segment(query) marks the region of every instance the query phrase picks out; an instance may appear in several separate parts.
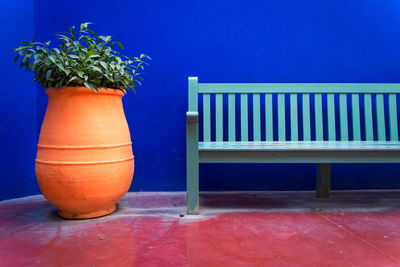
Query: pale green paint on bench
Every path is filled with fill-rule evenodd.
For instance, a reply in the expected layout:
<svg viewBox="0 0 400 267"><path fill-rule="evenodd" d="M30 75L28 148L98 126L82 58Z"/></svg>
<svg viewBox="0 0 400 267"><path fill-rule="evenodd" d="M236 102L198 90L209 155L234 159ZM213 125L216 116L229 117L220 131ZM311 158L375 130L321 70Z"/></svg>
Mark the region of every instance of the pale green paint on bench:
<svg viewBox="0 0 400 267"><path fill-rule="evenodd" d="M322 104L322 95L319 93L314 95L315 103L315 122L316 140L318 141L322 141L323 139L323 123Z"/></svg>
<svg viewBox="0 0 400 267"><path fill-rule="evenodd" d="M279 95L278 93L278 98L277 102L278 106L278 138L281 142L282 141L286 140L286 136L285 117L285 101L284 94L280 93Z"/></svg>
<svg viewBox="0 0 400 267"><path fill-rule="evenodd" d="M400 151L400 141L257 141L248 141L242 142L238 142L199 142L198 145L199 151L239 151L237 150L246 151L274 151L278 150L283 151L338 151L336 150L345 151Z"/></svg>
<svg viewBox="0 0 400 267"><path fill-rule="evenodd" d="M260 94L253 94L253 131L254 141L260 141L261 139L261 127L260 108Z"/></svg>
<svg viewBox="0 0 400 267"><path fill-rule="evenodd" d="M266 128L266 140L271 141L273 140L273 117L272 96L271 94L265 94L265 108Z"/></svg>
<svg viewBox="0 0 400 267"><path fill-rule="evenodd" d="M353 140L356 141L360 141L361 139L360 117L359 100L359 95L357 94L352 94L352 111L353 129Z"/></svg>
<svg viewBox="0 0 400 267"><path fill-rule="evenodd" d="M371 94L365 94L364 97L364 102L365 112L364 110L365 116L365 124L366 140L368 141L372 141L373 139L373 124L372 109L372 105Z"/></svg>
<svg viewBox="0 0 400 267"><path fill-rule="evenodd" d="M211 141L211 120L210 101L210 94L204 94L203 97L203 137L205 141Z"/></svg>
<svg viewBox="0 0 400 267"><path fill-rule="evenodd" d="M291 132L291 141L297 141L298 139L298 111L297 98L297 94L293 93L291 93L290 96L290 114L291 128L290 126Z"/></svg>
<svg viewBox="0 0 400 267"><path fill-rule="evenodd" d="M303 138L306 142L307 141L311 140L311 133L310 114L310 105L309 94L305 94L307 93L303 94Z"/></svg>
<svg viewBox="0 0 400 267"><path fill-rule="evenodd" d="M397 119L397 110L396 95L394 94L389 94L389 111L390 129L390 140L397 140L398 138Z"/></svg>
<svg viewBox="0 0 400 267"><path fill-rule="evenodd" d="M376 104L377 116L377 120L378 140L382 141L387 139L386 138L385 122L384 111L384 103L383 94L377 94L376 97Z"/></svg>
<svg viewBox="0 0 400 267"><path fill-rule="evenodd" d="M198 196L199 192L199 163L318 163L317 176L317 197L328 197L330 188L331 163L400 163L400 143L398 139L398 126L396 94L400 92L400 84L329 84L325 83L289 84L222 84L198 83L197 78L189 77L189 106L187 114L187 180L188 214L199 214ZM199 140L198 99L203 94L203 140ZM386 140L384 94L388 94L388 118L389 140ZM377 124L377 141L374 141L373 124L373 112L376 112ZM215 96L215 120L211 119L211 98ZM286 134L286 111L289 115L290 121L288 134ZM310 98L314 100L314 117L311 118ZM240 113L236 112L236 93L239 97ZM223 110L227 104L228 117L224 119ZM311 121L315 126L315 136L311 134ZM300 141L299 126L303 127L303 137ZM364 114L364 125L360 125L362 110ZM212 140L211 129L215 129L215 140ZM236 127L240 132L240 141L236 137ZM373 96L376 100L376 108L372 109ZM249 119L252 115L253 128L250 129ZM263 96L265 100L265 108L260 104ZM236 124L236 116L240 117L240 126ZM363 106L360 105L360 96L364 96ZM227 94L227 103L224 103L223 94ZM224 120L227 120L228 128L224 129ZM226 140L224 140L224 130L228 131ZM324 130L329 134L324 141ZM326 107L322 102L326 94ZM265 114L265 123L261 123L261 119ZM248 102L252 99L253 103L249 108ZM274 138L274 126L278 135ZM347 126L351 115L351 126ZM302 108L297 104L300 98ZM365 140L361 133L364 128ZM328 122L324 123L324 113ZM338 118L334 113L338 109ZM336 135L337 127L340 135ZM274 94L277 101L273 102ZM273 121L274 115L278 120ZM215 121L215 125L210 124Z"/></svg>
<svg viewBox="0 0 400 267"><path fill-rule="evenodd" d="M334 94L330 93L328 94L327 95L327 110L328 116L327 114L328 120L328 137L329 141L335 141L336 139L336 126L335 113Z"/></svg>
<svg viewBox="0 0 400 267"><path fill-rule="evenodd" d="M247 141L248 139L248 102L247 104L248 99L247 94L241 94L240 98L241 104L241 109L240 107L241 114L240 119L241 117L241 140L243 141Z"/></svg>
<svg viewBox="0 0 400 267"><path fill-rule="evenodd" d="M345 141L349 140L348 139L348 121L347 102L347 95L345 94L341 94L339 95L340 99L339 103L340 107L340 140Z"/></svg>
<svg viewBox="0 0 400 267"><path fill-rule="evenodd" d="M194 214L199 211L199 205L198 201L199 187L198 181L199 169L199 161L198 138L198 97L197 78L189 78L188 87L189 87L188 94L188 111L186 115L186 146L187 168L187 208L189 213Z"/></svg>
<svg viewBox="0 0 400 267"><path fill-rule="evenodd" d="M198 83L198 93L273 93L345 93L399 93L399 84L393 83Z"/></svg>
<svg viewBox="0 0 400 267"><path fill-rule="evenodd" d="M216 141L223 141L223 95L221 94L216 94L216 108L215 106L216 112Z"/></svg>
<svg viewBox="0 0 400 267"><path fill-rule="evenodd" d="M236 140L235 125L235 95L233 94L229 94L228 97L228 140L230 141L234 141Z"/></svg>

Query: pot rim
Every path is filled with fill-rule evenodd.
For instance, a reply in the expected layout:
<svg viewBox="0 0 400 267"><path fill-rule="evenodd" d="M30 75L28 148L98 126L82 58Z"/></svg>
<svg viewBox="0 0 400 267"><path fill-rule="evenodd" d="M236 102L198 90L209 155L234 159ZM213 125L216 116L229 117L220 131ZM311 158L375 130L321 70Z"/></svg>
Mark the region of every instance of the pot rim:
<svg viewBox="0 0 400 267"><path fill-rule="evenodd" d="M93 90L86 87L79 87L67 86L69 87L64 87L57 90L54 88L46 88L45 93L49 95L52 94L70 93L75 94L86 94L105 95L112 95L121 96L121 97L125 95L125 91L119 90L120 89L104 88L98 88L98 93Z"/></svg>

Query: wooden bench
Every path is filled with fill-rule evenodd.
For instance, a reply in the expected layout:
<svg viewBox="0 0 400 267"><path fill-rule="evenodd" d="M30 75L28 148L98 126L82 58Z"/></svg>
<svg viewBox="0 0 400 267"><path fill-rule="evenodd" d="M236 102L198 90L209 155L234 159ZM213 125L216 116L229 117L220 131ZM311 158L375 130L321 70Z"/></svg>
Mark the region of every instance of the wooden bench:
<svg viewBox="0 0 400 267"><path fill-rule="evenodd" d="M400 143L398 137L398 126L396 97L400 92L400 84L378 83L363 84L349 83L257 83L242 84L212 83L198 83L197 77L189 77L187 124L187 214L199 214L199 163L317 163L317 197L329 197L330 189L331 163L400 163ZM199 118L198 100L202 100L202 122ZM199 121L202 126L203 139L199 141ZM252 114L252 124L248 122ZM249 110L249 99L252 104ZM215 120L210 116L215 114ZM310 115L314 109L314 116Z"/></svg>

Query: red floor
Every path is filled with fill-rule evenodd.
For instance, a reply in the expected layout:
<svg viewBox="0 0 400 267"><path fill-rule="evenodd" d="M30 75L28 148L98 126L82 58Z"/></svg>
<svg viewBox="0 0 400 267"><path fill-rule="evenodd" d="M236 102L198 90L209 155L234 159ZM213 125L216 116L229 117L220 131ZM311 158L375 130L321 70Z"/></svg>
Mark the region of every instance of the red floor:
<svg viewBox="0 0 400 267"><path fill-rule="evenodd" d="M179 216L185 210L185 195L181 193L129 193L121 202L119 211L109 216L93 220L69 221L58 218L53 207L40 196L0 202L0 266L400 266L400 191L366 191L362 192L337 192L328 200L315 199L313 192L273 193L210 193L201 195L202 216Z"/></svg>

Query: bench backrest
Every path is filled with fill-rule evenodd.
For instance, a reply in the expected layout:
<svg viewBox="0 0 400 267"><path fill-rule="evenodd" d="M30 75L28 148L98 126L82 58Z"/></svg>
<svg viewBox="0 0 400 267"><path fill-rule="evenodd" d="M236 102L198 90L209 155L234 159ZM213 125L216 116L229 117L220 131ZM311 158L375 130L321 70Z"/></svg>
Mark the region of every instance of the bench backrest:
<svg viewBox="0 0 400 267"><path fill-rule="evenodd" d="M201 125L202 123L203 142L220 141L271 141L275 140L284 141L295 141L300 140L309 141L338 140L371 141L375 140L384 141L398 141L398 119L397 99L400 93L400 84L386 83L230 83L198 83L197 77L189 77L189 111L199 111L198 103L202 103ZM212 138L211 130L215 131Z"/></svg>

